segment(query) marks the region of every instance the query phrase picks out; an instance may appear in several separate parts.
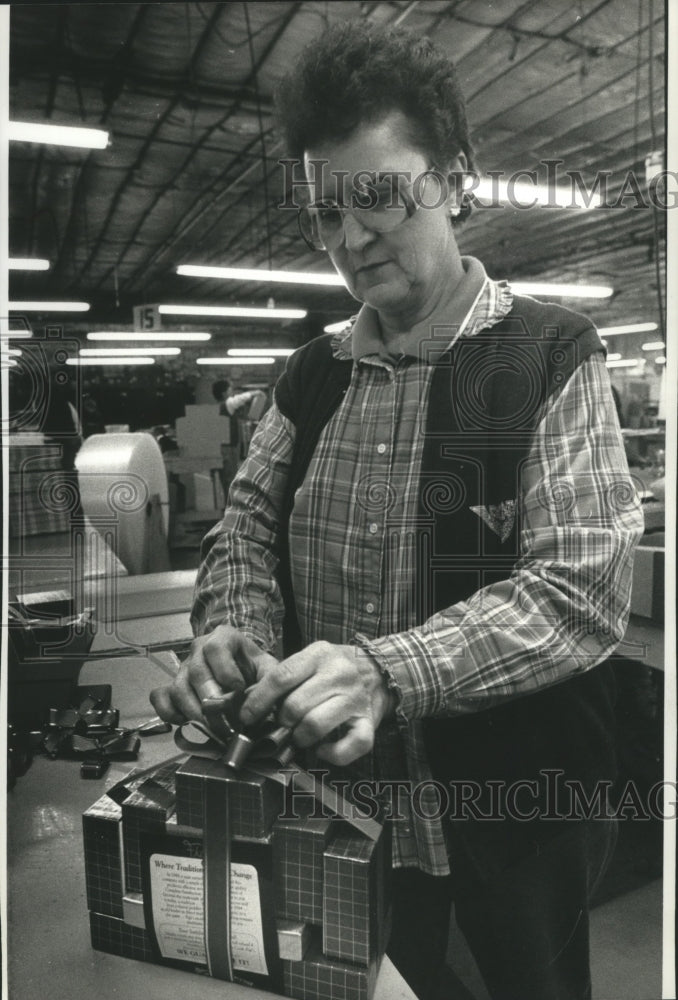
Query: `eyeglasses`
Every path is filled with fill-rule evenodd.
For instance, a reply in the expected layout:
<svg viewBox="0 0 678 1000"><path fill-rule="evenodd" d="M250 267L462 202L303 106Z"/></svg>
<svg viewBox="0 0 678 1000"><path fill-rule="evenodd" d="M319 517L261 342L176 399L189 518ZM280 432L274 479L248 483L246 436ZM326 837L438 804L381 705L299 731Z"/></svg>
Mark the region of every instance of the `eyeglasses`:
<svg viewBox="0 0 678 1000"><path fill-rule="evenodd" d="M352 204L348 206L329 200L315 201L301 208L298 213L298 224L301 235L311 249L328 251L338 249L344 238L344 217L349 212L364 227L377 232L388 232L394 230L410 218L421 207L421 198L415 199L411 189L400 183L401 177L391 173L370 175L368 183L354 187L351 197ZM425 173L421 177L421 183L416 184L420 196L429 174Z"/></svg>

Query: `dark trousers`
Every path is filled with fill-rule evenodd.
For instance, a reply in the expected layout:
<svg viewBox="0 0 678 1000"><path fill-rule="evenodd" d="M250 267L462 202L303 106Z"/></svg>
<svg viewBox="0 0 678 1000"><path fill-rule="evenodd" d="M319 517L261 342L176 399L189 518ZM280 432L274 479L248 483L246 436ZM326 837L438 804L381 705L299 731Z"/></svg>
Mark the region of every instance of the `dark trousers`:
<svg viewBox="0 0 678 1000"><path fill-rule="evenodd" d="M471 881L465 871L462 884L452 876L436 878L412 869L395 869L393 927L388 949L389 956L420 1000L450 1000L454 994L445 983L445 964L452 902L458 926L463 933L493 1000L589 1000L591 993L588 938L588 904L612 857L616 836L615 824L602 821L576 823L528 857L500 873L489 882Z"/></svg>

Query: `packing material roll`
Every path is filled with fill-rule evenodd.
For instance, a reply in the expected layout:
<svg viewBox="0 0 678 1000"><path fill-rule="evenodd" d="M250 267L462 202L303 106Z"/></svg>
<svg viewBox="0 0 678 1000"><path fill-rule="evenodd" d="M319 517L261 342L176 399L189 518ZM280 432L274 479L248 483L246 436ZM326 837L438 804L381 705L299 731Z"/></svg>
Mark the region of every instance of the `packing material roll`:
<svg viewBox="0 0 678 1000"><path fill-rule="evenodd" d="M105 527L107 534L113 534L113 547L130 574L148 572L152 567L149 552L160 531L163 546L167 536L169 521L169 496L167 475L161 451L154 437L147 433L109 433L90 436L85 440L76 457L82 508L95 527Z"/></svg>

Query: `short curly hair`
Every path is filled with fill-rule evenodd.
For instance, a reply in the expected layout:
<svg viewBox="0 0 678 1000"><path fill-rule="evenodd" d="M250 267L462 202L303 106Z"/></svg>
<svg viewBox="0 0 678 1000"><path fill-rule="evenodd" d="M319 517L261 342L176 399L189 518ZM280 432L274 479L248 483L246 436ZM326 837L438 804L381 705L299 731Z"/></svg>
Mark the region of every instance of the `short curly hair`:
<svg viewBox="0 0 678 1000"><path fill-rule="evenodd" d="M465 154L470 172L475 170L474 151L470 140L464 100L452 60L429 40L398 27L378 27L359 20L335 24L304 48L294 69L281 79L275 95L278 126L283 137L289 157L301 161L306 151L324 141L338 141L351 134L359 124L375 120L393 110L406 114L413 143L429 156L434 167L444 169L461 151ZM465 198L459 215L452 220L455 225L464 220L471 211L470 200Z"/></svg>

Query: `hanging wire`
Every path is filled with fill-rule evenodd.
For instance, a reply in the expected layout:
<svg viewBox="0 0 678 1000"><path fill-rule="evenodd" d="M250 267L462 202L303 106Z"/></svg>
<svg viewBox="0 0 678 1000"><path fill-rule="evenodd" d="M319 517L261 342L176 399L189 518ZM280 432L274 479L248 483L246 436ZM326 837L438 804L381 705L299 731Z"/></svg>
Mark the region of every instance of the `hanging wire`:
<svg viewBox="0 0 678 1000"><path fill-rule="evenodd" d="M639 126L641 82L642 44L642 20L643 22L642 10L643 0L638 0L637 41L636 63L635 70L635 87L636 99L634 103L633 149L634 153L633 163L637 165L639 158Z"/></svg>
<svg viewBox="0 0 678 1000"><path fill-rule="evenodd" d="M266 243L268 268L272 270L272 259L271 228L267 164L267 153L264 133L258 77L253 44L253 36L250 21L247 0L243 0L243 7L247 31L251 68L255 93L257 114L262 153L263 188L265 215Z"/></svg>
<svg viewBox="0 0 678 1000"><path fill-rule="evenodd" d="M648 14L649 18L648 29L648 99L650 128L653 153L657 148L657 138L654 123L653 92L654 92L654 0L649 0ZM666 337L662 283L662 270L660 256L660 237L658 217L658 209L652 198L652 207L654 254L656 285L661 337L666 344Z"/></svg>

